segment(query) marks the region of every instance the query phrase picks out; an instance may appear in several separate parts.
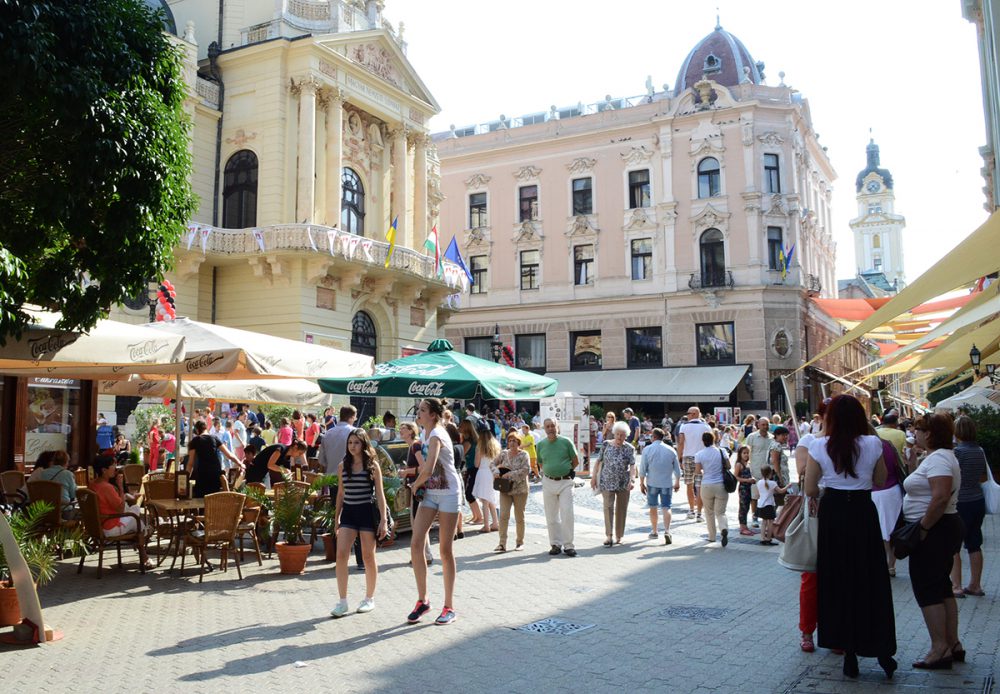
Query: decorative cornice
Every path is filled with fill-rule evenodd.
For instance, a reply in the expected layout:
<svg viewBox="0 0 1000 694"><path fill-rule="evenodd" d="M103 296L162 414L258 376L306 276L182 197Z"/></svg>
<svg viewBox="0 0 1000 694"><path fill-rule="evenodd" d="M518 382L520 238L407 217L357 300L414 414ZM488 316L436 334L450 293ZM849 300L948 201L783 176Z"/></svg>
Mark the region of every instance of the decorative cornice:
<svg viewBox="0 0 1000 694"><path fill-rule="evenodd" d="M629 151L621 154L622 160L629 166L648 162L652 157L654 153L651 149L647 149L645 145L632 146Z"/></svg>
<svg viewBox="0 0 1000 694"><path fill-rule="evenodd" d="M568 219L569 226L565 234L568 237L595 237L600 231L596 224L596 215L577 215Z"/></svg>
<svg viewBox="0 0 1000 694"><path fill-rule="evenodd" d="M515 225L514 229L513 240L514 244L535 243L539 244L543 242L544 238L541 232L541 225L533 221L525 221Z"/></svg>
<svg viewBox="0 0 1000 694"><path fill-rule="evenodd" d="M783 144L784 140L776 131L768 131L757 137L759 142L765 145L778 146Z"/></svg>
<svg viewBox="0 0 1000 694"><path fill-rule="evenodd" d="M699 214L691 218L692 227L698 232L711 228L717 228L724 231L730 216L728 212L724 213L717 209L709 203Z"/></svg>

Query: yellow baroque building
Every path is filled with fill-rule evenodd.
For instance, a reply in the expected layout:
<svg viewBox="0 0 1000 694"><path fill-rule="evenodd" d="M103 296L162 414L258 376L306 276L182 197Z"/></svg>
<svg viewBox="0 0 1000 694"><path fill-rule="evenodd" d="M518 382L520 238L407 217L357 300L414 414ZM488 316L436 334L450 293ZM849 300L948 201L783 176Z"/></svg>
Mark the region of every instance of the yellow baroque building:
<svg viewBox="0 0 1000 694"><path fill-rule="evenodd" d="M423 347L442 334L438 307L455 290L436 276L433 259L421 249L441 204L438 161L426 125L440 108L407 59L402 23L397 29L383 16L380 1L228 0L220 4L196 0L148 1L164 10L166 26L185 56L193 165L192 183L200 204L187 234L175 252L175 268L168 277L177 288L177 315L368 354L382 362ZM146 296L119 311L134 321L149 319ZM363 417L412 404L385 399L377 404L367 399ZM397 220L396 248L386 268L386 233L393 219Z"/></svg>

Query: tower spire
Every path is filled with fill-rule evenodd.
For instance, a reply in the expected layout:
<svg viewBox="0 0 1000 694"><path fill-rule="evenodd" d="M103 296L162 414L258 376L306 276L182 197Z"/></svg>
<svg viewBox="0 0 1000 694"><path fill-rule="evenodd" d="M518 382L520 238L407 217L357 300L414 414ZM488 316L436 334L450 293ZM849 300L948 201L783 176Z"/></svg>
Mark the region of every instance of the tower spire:
<svg viewBox="0 0 1000 694"><path fill-rule="evenodd" d="M717 4L716 9L716 24L715 29L717 30L721 30L721 25L719 7Z"/></svg>

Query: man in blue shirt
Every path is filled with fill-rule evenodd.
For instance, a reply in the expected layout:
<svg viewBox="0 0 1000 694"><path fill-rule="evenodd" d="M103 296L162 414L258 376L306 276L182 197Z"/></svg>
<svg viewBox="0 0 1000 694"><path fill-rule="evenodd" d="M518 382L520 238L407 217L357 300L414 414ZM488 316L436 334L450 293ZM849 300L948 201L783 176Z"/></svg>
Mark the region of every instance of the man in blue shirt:
<svg viewBox="0 0 1000 694"><path fill-rule="evenodd" d="M674 449L664 443L665 432L659 428L654 428L651 433L651 442L642 451L639 469L640 491L647 495L647 500L651 525L650 539L658 538L657 525L657 509L662 510L665 544L669 545L673 542L670 532L672 496L672 491L679 491L681 474L678 457Z"/></svg>
<svg viewBox="0 0 1000 694"><path fill-rule="evenodd" d="M625 408L623 411L623 419L628 423L630 430L629 441L634 447L638 447L638 442L640 431L640 421L631 408Z"/></svg>

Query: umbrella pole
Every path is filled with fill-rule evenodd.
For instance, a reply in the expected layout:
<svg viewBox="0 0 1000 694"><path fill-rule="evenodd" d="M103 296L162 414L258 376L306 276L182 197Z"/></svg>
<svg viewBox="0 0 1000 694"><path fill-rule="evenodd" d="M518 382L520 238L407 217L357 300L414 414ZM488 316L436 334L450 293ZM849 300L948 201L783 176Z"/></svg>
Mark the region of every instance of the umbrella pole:
<svg viewBox="0 0 1000 694"><path fill-rule="evenodd" d="M174 444L175 448L175 456L174 467L175 471L180 469L180 436L182 409L181 390L181 383L182 377L179 373L176 377L174 403L175 401L175 433L174 431L175 440Z"/></svg>

